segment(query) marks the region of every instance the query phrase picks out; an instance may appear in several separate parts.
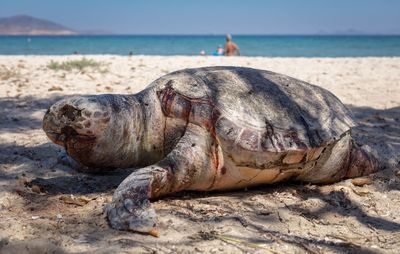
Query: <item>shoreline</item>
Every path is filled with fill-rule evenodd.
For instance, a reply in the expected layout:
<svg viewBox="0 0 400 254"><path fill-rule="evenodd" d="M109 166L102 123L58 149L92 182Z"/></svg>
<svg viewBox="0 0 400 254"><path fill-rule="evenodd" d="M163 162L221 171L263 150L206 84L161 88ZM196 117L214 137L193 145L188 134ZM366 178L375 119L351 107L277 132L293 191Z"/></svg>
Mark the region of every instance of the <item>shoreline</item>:
<svg viewBox="0 0 400 254"><path fill-rule="evenodd" d="M238 58L236 59L247 58L262 58L281 59L279 58L286 59L290 58L301 59L341 59L364 58L390 58L388 59L396 58L400 58L400 56L339 56L335 57L327 56L326 57L320 56L304 57L306 56L243 56L219 56L207 55L203 56L199 55L163 55L135 54L131 55L113 54L25 54L27 55L21 54L0 54L0 58L3 57L182 57L215 58L224 58L233 59Z"/></svg>

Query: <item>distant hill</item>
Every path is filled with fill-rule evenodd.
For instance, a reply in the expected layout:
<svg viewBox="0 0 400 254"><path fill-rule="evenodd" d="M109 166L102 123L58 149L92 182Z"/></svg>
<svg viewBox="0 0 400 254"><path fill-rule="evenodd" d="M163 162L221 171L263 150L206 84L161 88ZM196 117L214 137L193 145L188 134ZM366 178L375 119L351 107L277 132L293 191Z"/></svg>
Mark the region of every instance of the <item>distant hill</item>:
<svg viewBox="0 0 400 254"><path fill-rule="evenodd" d="M0 18L0 35L71 35L78 34L78 32L56 23L47 20L35 18L30 16L22 15L8 17L4 18Z"/></svg>

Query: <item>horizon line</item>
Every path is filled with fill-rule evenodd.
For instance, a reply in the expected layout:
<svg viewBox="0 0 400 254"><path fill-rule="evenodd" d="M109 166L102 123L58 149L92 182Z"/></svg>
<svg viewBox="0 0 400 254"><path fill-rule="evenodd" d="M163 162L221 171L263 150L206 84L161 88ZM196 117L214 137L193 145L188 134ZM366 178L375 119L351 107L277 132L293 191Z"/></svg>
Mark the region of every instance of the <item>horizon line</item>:
<svg viewBox="0 0 400 254"><path fill-rule="evenodd" d="M46 36L50 37L57 36L63 37L86 36L210 36L221 37L221 36L225 37L226 35L225 33L217 34L209 33L189 34L181 33L183 34L167 33L157 33L153 34L149 33L150 34L144 33L98 33L100 34L92 33L78 33L74 34L0 34L0 36L16 36L14 37L23 36L30 36L34 37L41 36ZM340 33L289 33L281 34L277 33L277 34L272 33L260 34L256 33L254 34L238 33L240 34L228 33L234 36L322 36L320 37L327 36L400 36L400 33L356 33L352 34Z"/></svg>

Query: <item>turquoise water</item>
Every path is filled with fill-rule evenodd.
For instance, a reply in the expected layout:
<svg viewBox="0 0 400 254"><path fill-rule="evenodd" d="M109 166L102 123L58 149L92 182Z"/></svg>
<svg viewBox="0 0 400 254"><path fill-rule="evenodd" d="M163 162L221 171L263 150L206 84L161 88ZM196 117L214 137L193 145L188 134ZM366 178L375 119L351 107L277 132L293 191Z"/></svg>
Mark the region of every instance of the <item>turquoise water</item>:
<svg viewBox="0 0 400 254"><path fill-rule="evenodd" d="M127 55L130 51L134 54L155 55L198 55L203 48L207 55L211 55L219 45L223 45L225 41L225 36L177 36L161 35L157 36L119 35L116 36L0 36L0 55L62 55L71 54L76 51L82 54L110 54ZM400 36L234 36L234 41L239 45L242 55L249 56L294 57L348 57L371 56L400 56Z"/></svg>

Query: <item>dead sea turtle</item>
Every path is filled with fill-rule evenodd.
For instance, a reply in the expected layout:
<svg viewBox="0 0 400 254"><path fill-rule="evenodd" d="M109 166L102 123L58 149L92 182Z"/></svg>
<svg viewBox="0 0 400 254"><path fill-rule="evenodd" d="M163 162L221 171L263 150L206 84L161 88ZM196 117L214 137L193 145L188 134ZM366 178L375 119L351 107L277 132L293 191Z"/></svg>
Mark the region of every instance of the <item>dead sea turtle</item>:
<svg viewBox="0 0 400 254"><path fill-rule="evenodd" d="M52 141L65 147L68 154L83 167L84 171L95 172L117 168L138 168L119 185L106 209L109 221L114 228L144 232L150 232L155 225L156 215L150 204L151 199L182 190L214 190L235 189L290 180L314 183L330 183L341 179L365 175L378 170L375 158L352 140L351 129L354 125L349 111L334 95L324 89L284 75L257 69L233 67L209 67L177 71L159 78L138 94L130 95L105 95L72 97L53 104L44 117L43 128Z"/></svg>

